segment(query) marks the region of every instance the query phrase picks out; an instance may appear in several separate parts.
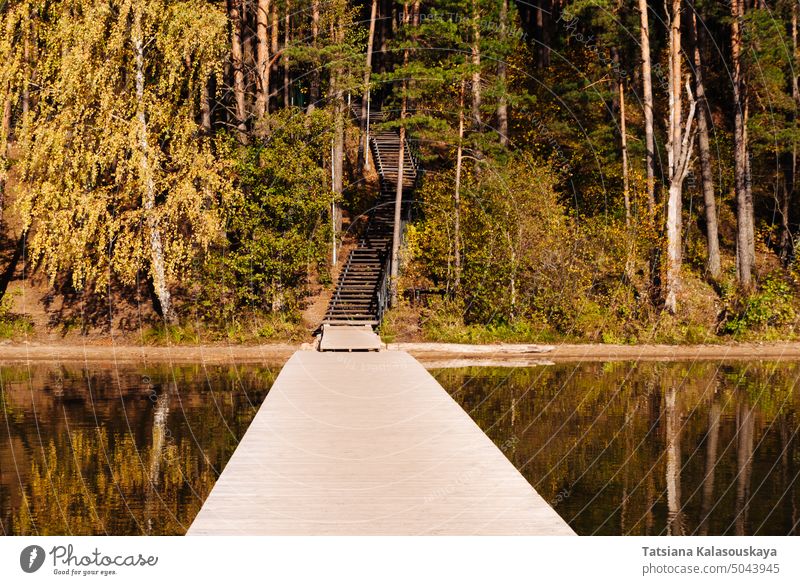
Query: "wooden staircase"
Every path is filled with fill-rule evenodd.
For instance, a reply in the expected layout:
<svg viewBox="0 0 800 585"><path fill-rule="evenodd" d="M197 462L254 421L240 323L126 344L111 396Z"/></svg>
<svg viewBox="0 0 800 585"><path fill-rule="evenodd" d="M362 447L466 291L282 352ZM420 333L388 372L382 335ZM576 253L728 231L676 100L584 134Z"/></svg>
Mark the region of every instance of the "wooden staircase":
<svg viewBox="0 0 800 585"><path fill-rule="evenodd" d="M388 304L388 283L391 255L400 145L399 135L395 132L382 132L370 138L370 146L380 180L380 193L375 205L367 214L367 225L355 249L348 255L327 310L323 325L378 325ZM403 191L404 207L406 207L418 175L418 163L406 143L404 150ZM379 112L375 112L376 119L382 119Z"/></svg>

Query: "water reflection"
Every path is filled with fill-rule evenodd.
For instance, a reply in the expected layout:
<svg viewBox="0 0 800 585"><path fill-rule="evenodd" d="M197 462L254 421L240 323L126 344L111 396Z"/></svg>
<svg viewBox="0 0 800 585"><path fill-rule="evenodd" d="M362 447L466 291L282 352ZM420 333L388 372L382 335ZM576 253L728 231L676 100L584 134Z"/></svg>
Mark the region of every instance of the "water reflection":
<svg viewBox="0 0 800 585"><path fill-rule="evenodd" d="M538 490L579 534L689 535L694 534L797 534L800 526L800 452L797 448L800 404L800 366L796 363L618 363L565 364L531 368L465 368L432 372Z"/></svg>
<svg viewBox="0 0 800 585"><path fill-rule="evenodd" d="M280 367L197 366L84 370L50 366L0 367L0 426L0 532L4 534L184 534L259 407Z"/></svg>

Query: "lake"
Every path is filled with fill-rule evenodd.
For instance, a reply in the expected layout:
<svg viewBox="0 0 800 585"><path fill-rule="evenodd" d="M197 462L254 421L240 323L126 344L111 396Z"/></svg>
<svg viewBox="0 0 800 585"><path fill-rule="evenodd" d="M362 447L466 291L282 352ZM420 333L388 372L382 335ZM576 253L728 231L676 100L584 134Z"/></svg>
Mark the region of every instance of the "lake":
<svg viewBox="0 0 800 585"><path fill-rule="evenodd" d="M531 483L579 534L797 534L800 520L800 451L797 447L800 365L792 362L597 362L516 368L472 367L430 371ZM0 366L0 534L182 534L187 530L280 371L280 366L241 365L131 366L112 367L39 364Z"/></svg>
<svg viewBox="0 0 800 585"><path fill-rule="evenodd" d="M0 431L0 528L4 534L126 535L131 534L184 535L259 407L281 367L190 366L134 368L66 367L61 366L0 367L2 421Z"/></svg>
<svg viewBox="0 0 800 585"><path fill-rule="evenodd" d="M580 535L707 535L797 534L800 517L800 452L798 445L800 367L795 363L717 363L610 362L554 365L531 368L470 368L432 372L537 490Z"/></svg>

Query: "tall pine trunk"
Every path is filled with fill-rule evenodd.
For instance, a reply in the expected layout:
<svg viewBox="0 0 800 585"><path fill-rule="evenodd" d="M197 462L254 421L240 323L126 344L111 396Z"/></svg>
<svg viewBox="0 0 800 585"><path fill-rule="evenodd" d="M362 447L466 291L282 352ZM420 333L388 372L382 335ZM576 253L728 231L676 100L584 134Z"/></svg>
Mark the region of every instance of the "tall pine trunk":
<svg viewBox="0 0 800 585"><path fill-rule="evenodd" d="M286 12L284 16L284 25L283 70L283 92L284 108L289 108L291 104L290 93L290 67L289 54L288 50L290 45L291 11L291 4L290 0L286 0Z"/></svg>
<svg viewBox="0 0 800 585"><path fill-rule="evenodd" d="M733 69L734 125L734 177L737 219L737 273L741 287L745 290L751 289L755 260L754 217L752 194L748 180L749 173L747 135L747 99L744 72L741 22L744 16L743 0L731 0L732 21L731 41Z"/></svg>
<svg viewBox="0 0 800 585"><path fill-rule="evenodd" d="M268 112L269 106L270 82L270 70L269 63L270 59L269 44L269 26L270 0L258 0L256 20L257 34L256 64L257 70L256 74L257 84L256 91L255 112L256 118L260 119Z"/></svg>
<svg viewBox="0 0 800 585"><path fill-rule="evenodd" d="M655 149L654 126L654 103L652 89L652 72L649 36L649 17L647 0L638 0L640 15L640 35L642 62L643 103L645 126L646 167L647 185L647 199L649 213L653 212L655 205Z"/></svg>
<svg viewBox="0 0 800 585"><path fill-rule="evenodd" d="M162 316L166 323L175 324L178 320L172 304L171 294L166 281L166 266L156 203L156 187L150 152L147 117L145 107L145 87L144 44L142 24L142 8L138 4L134 10L134 17L132 31L132 39L135 57L135 91L137 107L136 117L138 128L139 168L143 191L143 208L149 235L151 269L154 291L159 303Z"/></svg>
<svg viewBox="0 0 800 585"><path fill-rule="evenodd" d="M273 58L270 65L272 77L275 79L275 84L278 85L277 81L279 68L278 61L274 57L279 51L280 17L276 0L271 3L270 20L271 25L270 38L270 47ZM275 89L275 94L277 94L278 88ZM277 97L275 97L275 102L277 102ZM270 100L273 97L271 93Z"/></svg>
<svg viewBox="0 0 800 585"><path fill-rule="evenodd" d="M499 136L500 144L504 146L508 146L508 115L507 92L507 68L505 60L505 55L498 61L497 72L500 94L498 98L496 111L497 123L497 129ZM500 24L500 41L503 45L507 42L508 14L508 0L501 0L499 26Z"/></svg>
<svg viewBox="0 0 800 585"><path fill-rule="evenodd" d="M331 69L331 85L330 90L334 100L334 134L333 157L333 189L340 201L343 193L344 148L345 118L346 108L344 100L344 92L341 67L336 66ZM337 43L341 44L344 40L344 28L343 15L340 21L332 20L331 25L331 37ZM335 207L334 229L336 238L342 227L342 212L338 201Z"/></svg>
<svg viewBox="0 0 800 585"><path fill-rule="evenodd" d="M721 264L719 244L717 212L711 160L708 112L708 104L705 93L704 76L704 66L701 54L703 31L698 27L696 14L692 14L693 43L694 47L695 85L696 98L698 102L698 141L706 226L707 252L708 252L707 267L708 274L713 278L718 278L721 272Z"/></svg>
<svg viewBox="0 0 800 585"><path fill-rule="evenodd" d="M622 162L623 190L623 195L626 221L626 225L630 227L631 217L630 188L628 156L626 109L624 80L621 76L617 79L620 113L620 134Z"/></svg>
<svg viewBox="0 0 800 585"><path fill-rule="evenodd" d="M233 83L235 106L235 120L239 133L240 140L244 140L246 113L245 81L244 70L242 35L243 24L242 19L241 0L228 0L229 12L231 24L231 56L233 68Z"/></svg>
<svg viewBox="0 0 800 585"><path fill-rule="evenodd" d="M781 202L781 221L780 254L783 261L788 262L792 255L794 243L790 227L793 200L796 199L798 150L797 140L793 138L789 164L786 167L784 181L783 198ZM798 2L794 2L792 6L791 22L793 55L792 60L792 96L796 112L800 109L800 84L798 80L797 61L798 49L798 13L800 9ZM792 118L796 128L798 116L795 112Z"/></svg>
<svg viewBox="0 0 800 585"><path fill-rule="evenodd" d="M313 111L317 106L320 99L321 85L320 62L315 60L313 66L313 70L310 75L309 88L309 103L307 108L307 112ZM312 44L315 50L318 48L319 26L320 16L320 4L319 0L312 0L311 6L312 10L311 22ZM318 53L315 52L315 57L318 58Z"/></svg>
<svg viewBox="0 0 800 585"><path fill-rule="evenodd" d="M408 81L404 78L402 82L402 93L400 115L399 140L399 146L397 168L397 178L395 196L392 249L390 272L390 297L392 306L396 306L398 302L398 291L399 259L401 235L402 208L403 196L403 182L406 135L405 121L407 113L408 101ZM410 7L406 1L403 6L403 25L408 26L410 19ZM410 58L409 47L403 49L403 66L407 68Z"/></svg>
<svg viewBox="0 0 800 585"><path fill-rule="evenodd" d="M472 80L472 116L474 128L479 131L481 124L481 103L482 99L481 84L481 54L480 43L481 39L480 34L480 16L478 0L472 0L472 29L471 62L473 67Z"/></svg>
<svg viewBox="0 0 800 585"><path fill-rule="evenodd" d="M370 86L370 81L372 70L372 59L378 7L378 0L372 0L367 45L363 83L363 94L361 106L361 119L362 147L360 151L359 168L363 168L364 173L370 172L369 132L368 134L369 122L368 118L369 114Z"/></svg>

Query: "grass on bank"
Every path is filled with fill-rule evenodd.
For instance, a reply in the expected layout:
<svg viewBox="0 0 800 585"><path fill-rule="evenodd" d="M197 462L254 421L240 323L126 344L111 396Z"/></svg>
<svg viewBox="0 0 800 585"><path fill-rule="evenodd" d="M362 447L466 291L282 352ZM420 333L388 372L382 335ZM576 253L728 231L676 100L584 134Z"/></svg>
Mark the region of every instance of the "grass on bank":
<svg viewBox="0 0 800 585"><path fill-rule="evenodd" d="M419 341L468 344L519 343L556 343L655 344L721 344L731 342L767 342L800 340L800 301L793 285L779 274L771 273L764 277L757 290L748 295L737 295L732 284L726 281L716 284L719 294L709 295L710 286L697 275L688 274L678 314L672 315L640 303L640 308L611 300L605 303L586 300L565 320L561 314L557 324L546 314L522 317L516 320L485 323L464 323L465 310L455 302L437 299L423 306L412 306L405 301L385 315L379 334L385 342Z"/></svg>
<svg viewBox="0 0 800 585"><path fill-rule="evenodd" d="M221 326L210 326L202 323L173 325L157 325L144 329L141 338L143 342L150 345L195 345L206 343L227 342L237 344L275 342L299 343L308 340L309 332L297 318L280 314L269 314L249 319L230 322Z"/></svg>

